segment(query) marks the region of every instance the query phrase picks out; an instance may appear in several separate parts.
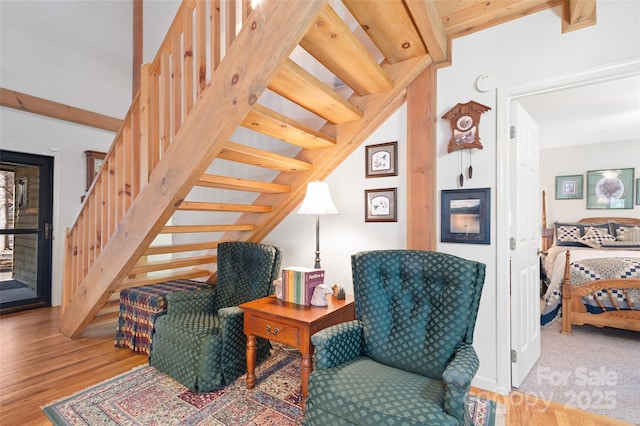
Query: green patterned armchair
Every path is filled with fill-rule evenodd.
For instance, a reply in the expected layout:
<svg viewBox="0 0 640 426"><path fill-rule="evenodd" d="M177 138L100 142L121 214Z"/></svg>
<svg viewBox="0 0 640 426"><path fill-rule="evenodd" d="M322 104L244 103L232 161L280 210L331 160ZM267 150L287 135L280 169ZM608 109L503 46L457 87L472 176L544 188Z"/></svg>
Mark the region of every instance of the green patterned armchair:
<svg viewBox="0 0 640 426"><path fill-rule="evenodd" d="M325 329L313 335L315 366L310 378L305 417L305 425L451 425L464 424L468 421L467 402L470 384L480 364L472 345L473 334L485 275L485 265L443 253L412 250L383 250L357 253L351 257L357 319Z"/></svg>
<svg viewBox="0 0 640 426"><path fill-rule="evenodd" d="M213 289L176 292L167 296L167 314L157 319L148 364L172 377L194 392L207 392L221 388L246 372L246 337L243 330L243 313L237 306L243 303L273 294L273 282L278 276L281 260L281 251L276 247L258 243L242 242L226 242L218 245L217 283ZM270 345L268 340L258 339L258 362L269 356Z"/></svg>

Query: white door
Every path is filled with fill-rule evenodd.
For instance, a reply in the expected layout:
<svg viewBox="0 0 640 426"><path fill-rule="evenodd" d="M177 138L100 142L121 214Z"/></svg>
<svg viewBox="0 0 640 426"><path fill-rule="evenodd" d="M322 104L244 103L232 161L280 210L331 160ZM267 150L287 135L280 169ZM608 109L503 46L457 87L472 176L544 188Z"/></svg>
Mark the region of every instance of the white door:
<svg viewBox="0 0 640 426"><path fill-rule="evenodd" d="M512 134L511 147L511 230L511 318L512 386L519 387L540 356L540 331L539 260L537 252L541 241L541 194L539 188L539 139L538 126L520 104L514 101L511 107Z"/></svg>

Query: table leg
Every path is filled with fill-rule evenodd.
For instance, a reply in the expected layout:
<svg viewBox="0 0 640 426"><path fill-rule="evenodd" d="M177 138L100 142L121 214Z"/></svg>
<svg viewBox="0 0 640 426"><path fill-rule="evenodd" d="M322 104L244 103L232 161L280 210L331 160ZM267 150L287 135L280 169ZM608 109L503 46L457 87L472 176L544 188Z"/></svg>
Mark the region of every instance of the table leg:
<svg viewBox="0 0 640 426"><path fill-rule="evenodd" d="M256 381L255 370L257 350L257 344L256 337L252 335L247 336L246 352L247 370L246 383L248 389L253 389L255 385Z"/></svg>
<svg viewBox="0 0 640 426"><path fill-rule="evenodd" d="M309 376L312 370L313 365L312 362L312 353L302 353L301 370L301 376L302 398L302 402L306 401L306 398L308 394L308 382Z"/></svg>

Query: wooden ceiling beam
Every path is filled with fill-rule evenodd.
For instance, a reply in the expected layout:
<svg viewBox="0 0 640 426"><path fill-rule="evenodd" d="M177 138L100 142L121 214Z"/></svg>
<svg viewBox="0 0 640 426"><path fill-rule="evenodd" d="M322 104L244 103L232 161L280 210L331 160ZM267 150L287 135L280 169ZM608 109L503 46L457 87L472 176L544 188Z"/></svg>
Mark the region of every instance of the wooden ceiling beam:
<svg viewBox="0 0 640 426"><path fill-rule="evenodd" d="M474 0L457 1L443 0L436 0L436 4L442 18L447 34L453 39L476 32L553 7L561 4L562 0L520 0L498 1Z"/></svg>
<svg viewBox="0 0 640 426"><path fill-rule="evenodd" d="M27 112L41 115L78 124L110 131L117 133L122 128L123 120L56 102L0 87L0 106L11 108Z"/></svg>
<svg viewBox="0 0 640 426"><path fill-rule="evenodd" d="M572 31L594 25L596 24L596 0L563 0L562 17L562 33L566 33Z"/></svg>

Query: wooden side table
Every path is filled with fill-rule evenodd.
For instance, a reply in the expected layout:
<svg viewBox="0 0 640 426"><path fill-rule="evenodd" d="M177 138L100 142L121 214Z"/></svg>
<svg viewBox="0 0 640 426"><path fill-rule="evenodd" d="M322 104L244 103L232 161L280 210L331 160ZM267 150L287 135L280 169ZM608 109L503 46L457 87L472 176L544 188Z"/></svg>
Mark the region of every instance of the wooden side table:
<svg viewBox="0 0 640 426"><path fill-rule="evenodd" d="M244 312L244 332L247 337L247 372L246 382L249 389L254 388L256 381L255 371L256 357L256 336L275 341L298 349L302 355L301 367L302 397L304 403L308 393L308 379L313 367L312 362L313 346L311 342L311 336L315 333L330 326L355 319L355 308L353 296L348 296L343 300L338 300L331 296L327 296L328 306L323 307L307 306L277 300L274 295L245 303L239 306Z"/></svg>

